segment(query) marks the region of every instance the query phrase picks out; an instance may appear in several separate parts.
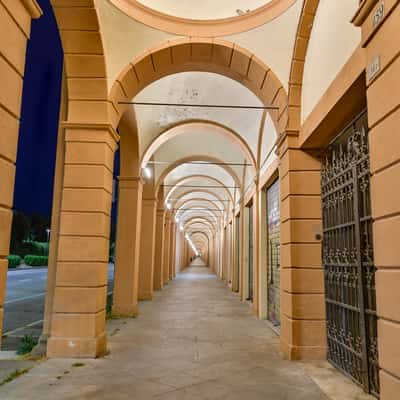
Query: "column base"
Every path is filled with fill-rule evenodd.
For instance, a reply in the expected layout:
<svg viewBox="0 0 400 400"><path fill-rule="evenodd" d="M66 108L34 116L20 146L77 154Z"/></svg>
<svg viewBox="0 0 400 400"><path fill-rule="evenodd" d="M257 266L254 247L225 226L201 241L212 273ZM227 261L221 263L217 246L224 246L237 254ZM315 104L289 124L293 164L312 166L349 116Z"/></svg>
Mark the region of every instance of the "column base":
<svg viewBox="0 0 400 400"><path fill-rule="evenodd" d="M47 357L52 358L98 358L104 356L107 351L107 340L105 332L95 338L72 338L50 337L47 342Z"/></svg>
<svg viewBox="0 0 400 400"><path fill-rule="evenodd" d="M113 305L111 315L114 318L136 318L139 312L138 307L137 305L132 306L128 307L125 306Z"/></svg>
<svg viewBox="0 0 400 400"><path fill-rule="evenodd" d="M153 299L153 293L151 292L142 292L144 293L139 293L138 298L139 300L144 301L149 301Z"/></svg>
<svg viewBox="0 0 400 400"><path fill-rule="evenodd" d="M49 337L49 335L45 334L41 334L41 335L39 338L37 345L32 349L31 354L31 355L36 356L46 356L47 354L47 345Z"/></svg>
<svg viewBox="0 0 400 400"><path fill-rule="evenodd" d="M161 291L163 287L163 285L161 284L157 284L159 285L154 285L154 291Z"/></svg>
<svg viewBox="0 0 400 400"><path fill-rule="evenodd" d="M292 361L301 360L326 360L327 349L326 347L312 346L297 346L291 345L285 342L281 336L280 343L280 349L282 353L284 359L287 359Z"/></svg>

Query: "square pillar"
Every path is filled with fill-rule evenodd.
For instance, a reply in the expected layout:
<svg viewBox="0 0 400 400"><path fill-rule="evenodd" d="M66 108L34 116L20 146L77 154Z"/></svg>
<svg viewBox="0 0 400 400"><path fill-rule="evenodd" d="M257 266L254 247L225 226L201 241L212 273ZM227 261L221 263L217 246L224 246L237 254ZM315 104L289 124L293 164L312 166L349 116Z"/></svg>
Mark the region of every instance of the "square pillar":
<svg viewBox="0 0 400 400"><path fill-rule="evenodd" d="M259 261L259 226L260 222L259 198L257 189L253 197L253 205L252 209L253 213L253 233L249 233L253 235L253 311L254 315L259 316L259 298L260 300L259 291L259 278L260 274L259 270L260 266Z"/></svg>
<svg viewBox="0 0 400 400"><path fill-rule="evenodd" d="M114 154L119 135L109 126L92 124L88 125L65 123L65 154L57 259L57 267L50 335L47 345L47 356L54 358L92 358L100 356L106 352L105 314L109 249L110 215L111 207Z"/></svg>
<svg viewBox="0 0 400 400"><path fill-rule="evenodd" d="M176 225L171 219L170 230L170 253L169 274L169 280L172 280L175 276L175 248L176 240L175 242L176 230Z"/></svg>
<svg viewBox="0 0 400 400"><path fill-rule="evenodd" d="M163 279L164 257L164 236L165 232L164 228L165 222L165 215L166 213L164 208L157 207L156 214L156 231L155 238L154 261L154 267L153 286L154 290L161 290L163 286Z"/></svg>
<svg viewBox="0 0 400 400"><path fill-rule="evenodd" d="M281 335L280 339L282 352L288 359L326 359L326 332L324 286L324 278L322 266L321 251L322 226L321 217L320 161L303 151L289 146L286 138L283 142L284 151L280 154L281 161L279 170L281 205Z"/></svg>
<svg viewBox="0 0 400 400"><path fill-rule="evenodd" d="M136 316L138 312L138 295L140 240L141 226L142 200L143 182L141 178L135 177L119 177L119 187L118 210L117 228L116 239L114 285L112 314L116 316Z"/></svg>
<svg viewBox="0 0 400 400"><path fill-rule="evenodd" d="M164 285L168 284L169 277L170 263L170 252L171 246L170 242L171 238L171 217L170 212L166 212L164 227L164 248L163 261L164 265L163 272L163 276L162 280L163 284Z"/></svg>
<svg viewBox="0 0 400 400"><path fill-rule="evenodd" d="M142 213L141 234L139 264L139 300L151 300L153 296L154 275L155 253L156 223L157 203L157 199L154 198L150 199L142 199Z"/></svg>
<svg viewBox="0 0 400 400"><path fill-rule="evenodd" d="M1 339L3 312L8 266L7 256L9 256L14 192L15 167L17 152L23 81L26 53L26 47L30 32L31 18L37 18L41 15L41 11L36 2L32 2L35 6L35 10L27 4L21 3L16 6L11 2L0 2L0 11L1 40L0 45L0 126L1 130L0 137L0 345Z"/></svg>

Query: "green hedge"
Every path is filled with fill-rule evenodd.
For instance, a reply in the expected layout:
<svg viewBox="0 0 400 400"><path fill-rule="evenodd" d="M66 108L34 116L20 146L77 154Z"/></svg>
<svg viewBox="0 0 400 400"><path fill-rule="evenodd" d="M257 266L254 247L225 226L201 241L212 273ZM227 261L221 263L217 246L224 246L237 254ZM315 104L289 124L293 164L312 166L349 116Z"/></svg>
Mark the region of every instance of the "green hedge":
<svg viewBox="0 0 400 400"><path fill-rule="evenodd" d="M22 258L18 255L9 255L8 257L7 255L8 263L8 268L15 268L21 264L22 260Z"/></svg>
<svg viewBox="0 0 400 400"><path fill-rule="evenodd" d="M27 255L24 258L24 263L29 266L47 266L48 264L48 258L47 256Z"/></svg>
<svg viewBox="0 0 400 400"><path fill-rule="evenodd" d="M27 255L48 256L49 244L50 243L46 242L26 241L27 242L19 243L13 243L11 247L11 251L13 254L17 254L24 258Z"/></svg>

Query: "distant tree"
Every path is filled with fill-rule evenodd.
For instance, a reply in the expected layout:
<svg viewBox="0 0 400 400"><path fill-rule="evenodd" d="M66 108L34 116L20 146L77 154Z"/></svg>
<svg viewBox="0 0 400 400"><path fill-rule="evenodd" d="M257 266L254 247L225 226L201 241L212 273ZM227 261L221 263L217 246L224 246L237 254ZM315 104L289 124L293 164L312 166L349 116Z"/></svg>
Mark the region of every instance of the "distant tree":
<svg viewBox="0 0 400 400"><path fill-rule="evenodd" d="M11 237L11 242L17 242L21 243L25 240L29 239L31 234L31 225L29 217L22 212L14 211L12 224Z"/></svg>
<svg viewBox="0 0 400 400"><path fill-rule="evenodd" d="M47 235L46 228L47 230L50 226L50 221L49 217L47 217L37 214L35 214L31 216L31 231L33 238L33 240L41 242L43 242L47 241Z"/></svg>

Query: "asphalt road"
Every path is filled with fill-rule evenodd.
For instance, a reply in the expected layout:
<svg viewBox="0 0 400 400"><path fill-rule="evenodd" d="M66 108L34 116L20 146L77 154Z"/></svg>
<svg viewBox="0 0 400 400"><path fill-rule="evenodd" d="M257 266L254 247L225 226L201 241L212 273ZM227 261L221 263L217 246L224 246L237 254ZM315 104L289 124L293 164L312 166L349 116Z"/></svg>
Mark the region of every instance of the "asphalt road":
<svg viewBox="0 0 400 400"><path fill-rule="evenodd" d="M12 336L16 336L23 331L19 328L28 327L40 329L43 318L47 273L47 268L31 268L33 269L10 270L7 275L6 299L4 305L3 335ZM108 291L112 290L113 285L114 265L110 264L108 275Z"/></svg>

